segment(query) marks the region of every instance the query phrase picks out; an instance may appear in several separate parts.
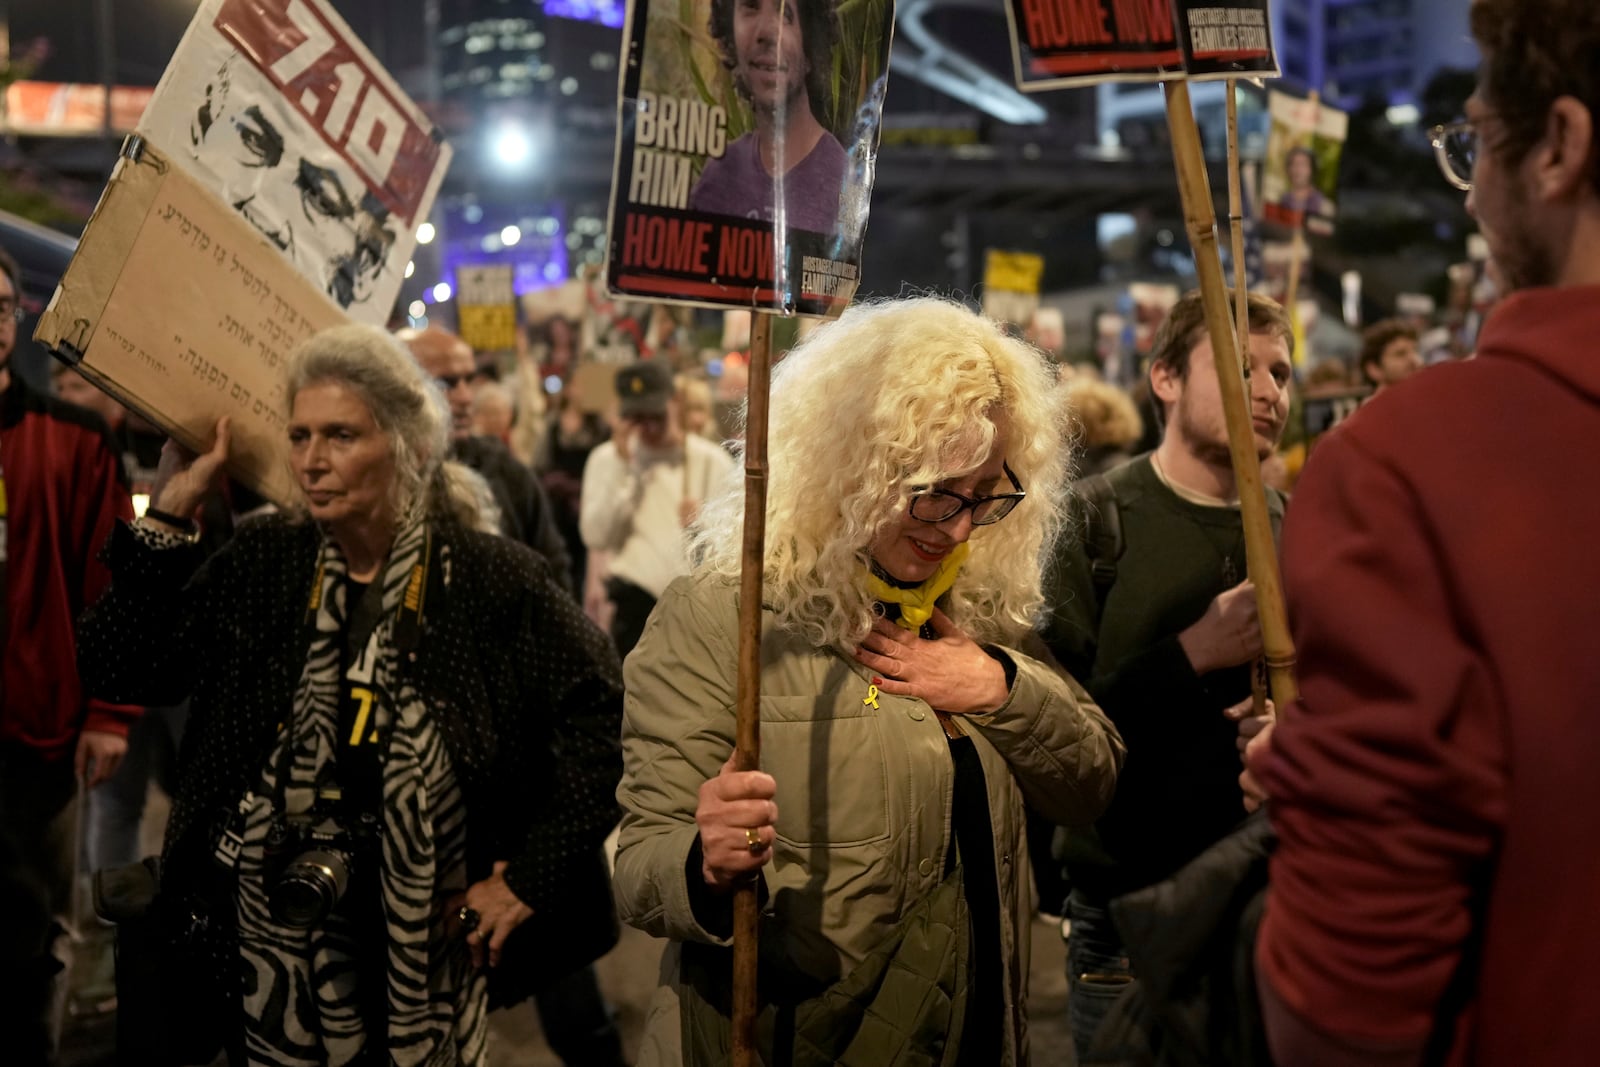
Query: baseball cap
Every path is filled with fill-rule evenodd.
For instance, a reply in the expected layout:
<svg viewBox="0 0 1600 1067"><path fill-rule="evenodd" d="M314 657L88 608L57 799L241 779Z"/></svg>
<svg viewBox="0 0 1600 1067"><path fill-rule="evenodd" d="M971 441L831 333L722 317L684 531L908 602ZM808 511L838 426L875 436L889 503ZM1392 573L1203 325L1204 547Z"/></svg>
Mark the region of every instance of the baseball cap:
<svg viewBox="0 0 1600 1067"><path fill-rule="evenodd" d="M623 417L660 416L667 414L669 400L673 392L673 383L671 369L659 362L648 361L631 364L622 368L617 372L615 386L619 401L619 412Z"/></svg>

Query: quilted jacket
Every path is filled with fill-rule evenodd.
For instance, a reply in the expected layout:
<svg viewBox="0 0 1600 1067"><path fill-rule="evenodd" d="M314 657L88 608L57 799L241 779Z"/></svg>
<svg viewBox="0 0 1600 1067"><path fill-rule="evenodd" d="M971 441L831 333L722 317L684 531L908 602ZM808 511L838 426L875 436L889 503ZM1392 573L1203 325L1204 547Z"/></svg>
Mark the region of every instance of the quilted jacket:
<svg viewBox="0 0 1600 1067"><path fill-rule="evenodd" d="M954 774L948 741L932 709L920 700L869 692L869 672L838 651L814 648L797 635L769 625L762 640L761 766L776 779L779 818L772 862L764 868L762 997L858 985L870 955L930 918L923 903L944 883ZM711 947L731 944L726 929L691 904L690 877L700 877L694 809L700 784L717 774L734 747L738 594L733 581L701 574L677 580L666 590L625 670L624 779L618 793L624 812L614 883L623 920L672 942L647 1022L640 1067L689 1063L682 1037L686 975ZM1079 686L1040 662L1009 650L995 650L1015 667L1011 698L992 715L961 717L979 753L986 778L1002 913L999 918L1005 989L1004 1064L1027 1064L1025 1006L1030 905L1023 796L1044 816L1064 824L1087 824L1110 802L1122 753L1120 738ZM956 929L938 953L919 952L918 979L947 1003L943 1024L917 1056L893 1036L897 1011L884 1000L869 1012L879 1021L842 1062L953 1063L956 1049L947 1032L960 1018L950 959L966 959L967 923L951 912L930 921ZM930 1026L923 1003L885 986L857 988L855 1000L899 997L905 1032ZM707 1002L719 1002L718 990L702 991ZM704 973L726 976L719 964Z"/></svg>

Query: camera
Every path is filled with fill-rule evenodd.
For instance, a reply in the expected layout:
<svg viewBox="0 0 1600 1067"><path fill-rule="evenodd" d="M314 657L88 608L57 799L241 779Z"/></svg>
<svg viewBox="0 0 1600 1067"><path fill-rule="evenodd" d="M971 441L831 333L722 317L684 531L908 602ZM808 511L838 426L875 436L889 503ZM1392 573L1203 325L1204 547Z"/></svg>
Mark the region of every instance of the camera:
<svg viewBox="0 0 1600 1067"><path fill-rule="evenodd" d="M304 814L278 816L269 829L265 849L267 899L271 914L278 923L298 929L312 928L324 921L348 891L352 879L364 864L377 864L380 834L378 819L370 813L344 819L334 806L320 803Z"/></svg>

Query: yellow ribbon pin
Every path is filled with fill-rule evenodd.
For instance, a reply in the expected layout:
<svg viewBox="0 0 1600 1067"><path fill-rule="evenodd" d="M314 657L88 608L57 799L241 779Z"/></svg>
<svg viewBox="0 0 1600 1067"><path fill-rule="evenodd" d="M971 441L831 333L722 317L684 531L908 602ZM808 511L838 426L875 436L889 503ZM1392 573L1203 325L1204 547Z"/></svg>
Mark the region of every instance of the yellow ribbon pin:
<svg viewBox="0 0 1600 1067"><path fill-rule="evenodd" d="M879 709L880 706L877 699L879 690L876 685L869 685L869 689L867 695L863 700L864 706L870 706L875 709Z"/></svg>

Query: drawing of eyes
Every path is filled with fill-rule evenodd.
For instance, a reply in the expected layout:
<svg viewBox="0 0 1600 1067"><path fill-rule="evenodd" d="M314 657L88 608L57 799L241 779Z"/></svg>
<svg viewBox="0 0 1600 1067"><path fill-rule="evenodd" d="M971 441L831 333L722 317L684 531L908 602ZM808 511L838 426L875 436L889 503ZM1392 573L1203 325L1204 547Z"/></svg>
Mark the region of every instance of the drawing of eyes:
<svg viewBox="0 0 1600 1067"><path fill-rule="evenodd" d="M309 221L315 222L319 218L345 220L354 217L355 209L338 175L331 170L302 158L295 184L300 193L303 207Z"/></svg>
<svg viewBox="0 0 1600 1067"><path fill-rule="evenodd" d="M276 167L281 161L285 150L284 139L274 124L265 117L258 105L251 105L240 117L232 120L241 144L254 161L246 161L246 165L255 168L270 169Z"/></svg>

